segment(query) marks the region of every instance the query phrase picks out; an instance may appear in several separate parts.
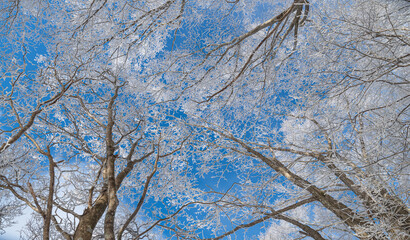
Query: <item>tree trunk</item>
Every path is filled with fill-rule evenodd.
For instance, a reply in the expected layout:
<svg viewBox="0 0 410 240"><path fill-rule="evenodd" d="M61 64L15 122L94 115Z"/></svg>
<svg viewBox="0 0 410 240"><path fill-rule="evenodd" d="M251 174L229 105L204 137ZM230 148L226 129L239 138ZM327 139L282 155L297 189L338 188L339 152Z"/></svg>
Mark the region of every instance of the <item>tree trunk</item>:
<svg viewBox="0 0 410 240"><path fill-rule="evenodd" d="M80 219L80 221L74 234L74 240L91 240L93 231L99 220L100 220L106 209L108 204L108 198L106 192L103 192L97 199L91 209L87 208Z"/></svg>

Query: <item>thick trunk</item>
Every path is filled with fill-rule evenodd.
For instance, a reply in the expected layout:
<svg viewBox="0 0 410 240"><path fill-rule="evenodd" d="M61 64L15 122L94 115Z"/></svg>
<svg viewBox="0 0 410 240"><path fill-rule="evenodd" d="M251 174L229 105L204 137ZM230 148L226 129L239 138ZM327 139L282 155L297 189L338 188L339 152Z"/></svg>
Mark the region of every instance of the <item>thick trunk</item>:
<svg viewBox="0 0 410 240"><path fill-rule="evenodd" d="M50 153L48 151L47 157L48 155L49 163L49 176L50 174L49 189L47 203L46 215L45 216L43 230L43 240L49 240L50 238L50 228L52 215L53 201L54 192L55 178L55 164L52 157Z"/></svg>
<svg viewBox="0 0 410 240"><path fill-rule="evenodd" d="M118 204L118 200L116 195L115 172L114 167L115 169L115 156L110 156L108 160L107 166L107 170L106 175L107 173L108 187L108 207L107 212L105 216L104 227L104 236L106 240L115 240L114 226L115 222L115 215Z"/></svg>
<svg viewBox="0 0 410 240"><path fill-rule="evenodd" d="M99 220L100 220L106 209L108 204L108 197L106 193L101 193L101 194L97 199L94 204L92 208L90 209L87 208L84 212L81 218L74 235L74 240L91 240L93 231Z"/></svg>
<svg viewBox="0 0 410 240"><path fill-rule="evenodd" d="M114 153L116 148L113 138L113 129L115 122L115 108L114 104L118 94L119 87L116 86L115 93L110 100L108 107L108 121L106 129L106 154L107 154L105 170L103 176L107 184L108 206L107 212L105 216L104 227L104 235L106 240L115 240L114 226L115 216L116 210L118 205L116 181L115 180L115 162L117 157Z"/></svg>

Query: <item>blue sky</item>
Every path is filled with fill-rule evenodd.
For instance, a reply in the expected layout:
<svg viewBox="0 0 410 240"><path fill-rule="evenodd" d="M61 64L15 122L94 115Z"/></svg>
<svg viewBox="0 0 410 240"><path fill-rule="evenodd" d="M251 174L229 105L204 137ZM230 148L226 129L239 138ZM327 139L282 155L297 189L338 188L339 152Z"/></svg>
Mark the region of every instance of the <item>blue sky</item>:
<svg viewBox="0 0 410 240"><path fill-rule="evenodd" d="M189 49L196 49L191 46L187 47L183 45L187 43L186 39L193 36L197 37L202 35L204 38L217 39L222 36L211 36L212 32L207 29L214 28L223 31L227 38L234 37L244 32L253 28L256 24L264 21L271 17L271 9L267 8L273 5L267 4L263 4L250 14L236 15L234 19L239 21L231 25L229 22L224 22L219 18L213 17L212 14L218 12L218 9L203 9L201 14L207 15L206 21L192 27L198 32L190 32L191 28L187 28L184 21L181 29L178 29L178 35L175 41L174 49L179 50L186 48ZM283 101L288 101L288 106L294 106L296 102L284 91L277 92L273 89L269 89L271 95L261 100L266 101L266 108L262 109L256 109L253 105L247 104L239 104L230 108L228 102L226 106L220 107L221 113L213 119L218 119L222 122L228 122L232 121L232 127L236 132L233 134L239 134L245 140L258 140L256 136L259 131L263 133L263 129L259 129L255 126L259 123L266 124L265 129L273 128L279 128L281 124L280 118L271 118L267 117L263 119L258 118L258 114L263 111L268 112L270 107L276 105L276 99L274 99L275 94ZM219 169L215 169L215 171L207 173L204 177L197 179L201 189L210 190L204 185L210 185L214 189L221 191L226 191L235 181L240 182L235 170L240 169L240 164L247 163L246 167L255 167L264 168L253 163L248 158L234 159L238 161L232 161L232 159L218 158L229 152L225 149L215 153L215 159L219 160L218 164ZM140 68L133 69L129 72L135 73L136 82L140 75L144 75L144 71L151 62L147 61L154 61L158 60L166 55L166 51L170 50L173 40L173 35L169 34L167 39L163 40L162 44L158 43L149 42L146 48L139 49L141 54L151 47L152 48L160 46L166 48L153 50L146 59L142 58ZM55 49L50 50L39 40L31 42L28 47L28 55L25 57L29 60L25 70L29 72L34 72L41 67L38 56L48 55L47 49L51 52ZM6 235L0 236L11 240L17 236L16 230L21 229L26 216L21 216L15 220L19 223L10 228L6 229ZM249 90L259 83L257 83L245 78L242 83L243 89L242 96L252 97L258 94L258 90ZM187 115L184 111L183 107L170 104L165 106L172 106L179 109L160 109L162 105L157 108L176 118L184 119ZM275 174L269 169L265 169L261 173L248 176L251 182L266 177L273 178ZM247 232L254 237L260 234L262 227L269 225L269 222L258 225ZM286 73L280 77L290 78L297 74L298 70L294 70L292 65L287 66L288 71L293 71L294 75ZM179 79L170 79L160 78L159 83L166 85L170 80L177 81ZM221 179L215 178L215 174L224 171L223 167L228 168ZM275 135L276 133L273 129L272 132L265 132L262 138L267 138ZM275 6L282 11L287 6L285 3L281 2ZM205 43L200 39L196 39L198 44L195 48L200 49ZM197 166L193 166L194 171L190 173L194 175L202 169ZM143 96L140 98L147 101L140 105L148 104L148 99L154 99ZM235 111L239 109L247 112L239 116ZM147 202L147 205L155 206L157 204L153 200ZM215 113L205 107L204 108L210 116ZM276 182L279 185L285 181L282 177ZM247 13L246 4L237 6L245 8L243 13ZM226 217L221 223L229 225ZM247 126L250 130L243 133L242 130ZM280 133L275 140L282 141ZM114 61L102 60L103 63L110 62L112 65ZM0 121L5 122L4 116L0 116ZM195 159L187 159L192 165ZM213 66L211 62L210 66L206 65L205 68L209 69ZM233 100L240 103L242 99L238 98ZM167 121L172 121L168 117L162 117ZM154 120L147 118L150 125ZM270 201L275 201L276 197L271 197ZM166 124L158 124L162 127L167 127ZM295 53L293 57L297 58L299 53ZM259 69L255 68L254 72L250 71L251 74L256 72ZM238 238L242 240L241 235L239 231ZM209 49L199 54L206 54ZM103 46L109 48L111 43ZM211 136L210 139L216 140L216 137ZM157 206L161 209L163 208L159 203ZM240 49L243 51L249 51L249 49ZM108 54L97 55L100 56L108 56ZM140 59L136 56L135 61ZM220 42L226 39L219 39ZM279 192L278 196L283 197ZM280 11L275 9L275 13ZM103 95L105 90L101 90ZM135 198L139 198L138 193ZM26 210L26 214L31 211ZM36 25L30 25L31 28ZM235 26L241 26L236 29ZM191 21L195 22L196 18ZM21 58L18 54L16 57ZM105 33L101 30L101 34ZM43 36L45 40L47 36ZM118 44L113 40L114 44ZM272 190L268 188L266 191ZM121 65L120 60L118 65ZM151 135L148 132L147 136ZM11 45L15 43L8 43ZM48 46L52 48L55 46ZM210 88L214 86L207 86ZM216 76L219 76L217 72ZM2 84L8 84L3 82ZM150 89L153 91L156 89Z"/></svg>

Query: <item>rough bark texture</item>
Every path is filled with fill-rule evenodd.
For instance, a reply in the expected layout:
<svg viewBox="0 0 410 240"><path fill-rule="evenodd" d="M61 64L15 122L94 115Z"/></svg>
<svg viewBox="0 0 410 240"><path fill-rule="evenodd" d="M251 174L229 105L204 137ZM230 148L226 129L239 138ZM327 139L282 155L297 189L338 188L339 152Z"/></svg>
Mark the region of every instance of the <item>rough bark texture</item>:
<svg viewBox="0 0 410 240"><path fill-rule="evenodd" d="M116 195L115 178L115 173L114 169L115 165L115 158L116 157L112 156L107 160L107 167L106 165L107 170L108 184L108 207L107 212L105 216L104 227L104 236L106 240L113 240L115 239L114 230L114 225L115 215L118 204L118 200Z"/></svg>
<svg viewBox="0 0 410 240"><path fill-rule="evenodd" d="M50 237L50 228L52 215L53 203L54 192L55 178L55 164L52 157L50 153L50 152L49 148L47 154L49 161L49 173L50 177L49 184L49 189L48 193L47 206L43 229L43 238L44 240L48 240Z"/></svg>
<svg viewBox="0 0 410 240"><path fill-rule="evenodd" d="M100 195L96 200L92 208L91 209L87 208L84 212L80 219L80 221L75 232L73 240L91 240L93 231L94 230L96 225L101 218L105 211L108 205L108 198L107 194L104 192L100 194Z"/></svg>

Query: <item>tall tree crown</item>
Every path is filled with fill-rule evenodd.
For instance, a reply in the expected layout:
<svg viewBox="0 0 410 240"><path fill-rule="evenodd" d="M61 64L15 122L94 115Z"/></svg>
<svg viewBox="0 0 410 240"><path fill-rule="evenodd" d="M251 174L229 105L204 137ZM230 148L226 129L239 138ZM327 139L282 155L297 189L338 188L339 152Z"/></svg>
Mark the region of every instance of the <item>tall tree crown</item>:
<svg viewBox="0 0 410 240"><path fill-rule="evenodd" d="M408 198L410 89L409 84L409 2L402 0L313 1L301 0L286 1L154 0L139 1L39 0L8 0L0 3L0 77L1 81L0 112L0 231L12 223L12 216L24 208L31 209L33 217L21 233L28 239L286 239L407 239L410 234Z"/></svg>

